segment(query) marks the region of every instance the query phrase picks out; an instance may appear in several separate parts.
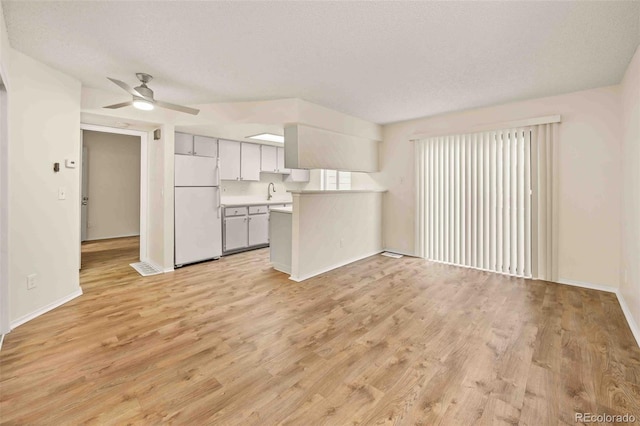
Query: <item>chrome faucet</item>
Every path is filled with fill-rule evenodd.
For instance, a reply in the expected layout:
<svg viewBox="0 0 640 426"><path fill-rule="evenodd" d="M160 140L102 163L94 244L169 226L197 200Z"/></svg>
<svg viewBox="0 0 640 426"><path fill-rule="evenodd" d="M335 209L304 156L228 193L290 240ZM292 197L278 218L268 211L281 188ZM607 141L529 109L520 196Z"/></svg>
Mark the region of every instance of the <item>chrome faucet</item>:
<svg viewBox="0 0 640 426"><path fill-rule="evenodd" d="M271 188L273 188L273 192L276 192L275 186L273 182L270 182L268 186L268 200L272 200L271 199L273 196L271 192Z"/></svg>

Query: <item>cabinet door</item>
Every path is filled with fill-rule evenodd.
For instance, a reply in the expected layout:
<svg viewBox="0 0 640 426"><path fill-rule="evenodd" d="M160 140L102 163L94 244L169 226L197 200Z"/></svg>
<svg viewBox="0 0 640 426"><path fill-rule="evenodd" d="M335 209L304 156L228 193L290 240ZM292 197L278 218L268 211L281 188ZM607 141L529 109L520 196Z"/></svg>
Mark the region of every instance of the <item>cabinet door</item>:
<svg viewBox="0 0 640 426"><path fill-rule="evenodd" d="M261 147L261 171L274 173L277 169L277 148L273 146L263 145Z"/></svg>
<svg viewBox="0 0 640 426"><path fill-rule="evenodd" d="M248 241L248 233L247 216L235 217L225 218L224 223L224 252L247 247Z"/></svg>
<svg viewBox="0 0 640 426"><path fill-rule="evenodd" d="M260 145L249 143L241 143L241 158L240 179L247 181L260 181Z"/></svg>
<svg viewBox="0 0 640 426"><path fill-rule="evenodd" d="M193 135L183 133L175 132L175 154L179 154L190 155L193 153Z"/></svg>
<svg viewBox="0 0 640 426"><path fill-rule="evenodd" d="M306 169L290 169L290 173L289 176L284 180L287 182L308 182L310 178L310 171Z"/></svg>
<svg viewBox="0 0 640 426"><path fill-rule="evenodd" d="M220 175L221 180L240 180L240 143L235 141L219 140Z"/></svg>
<svg viewBox="0 0 640 426"><path fill-rule="evenodd" d="M284 160L285 156L284 148L277 147L277 164L278 162L277 168L279 173L289 173L290 169L285 168Z"/></svg>
<svg viewBox="0 0 640 426"><path fill-rule="evenodd" d="M269 214L260 214L256 215L249 215L249 246L253 246L257 245L266 244L269 242Z"/></svg>
<svg viewBox="0 0 640 426"><path fill-rule="evenodd" d="M194 145L193 153L194 155L210 157L218 157L217 139L208 137L198 136L194 136L194 140L193 147Z"/></svg>

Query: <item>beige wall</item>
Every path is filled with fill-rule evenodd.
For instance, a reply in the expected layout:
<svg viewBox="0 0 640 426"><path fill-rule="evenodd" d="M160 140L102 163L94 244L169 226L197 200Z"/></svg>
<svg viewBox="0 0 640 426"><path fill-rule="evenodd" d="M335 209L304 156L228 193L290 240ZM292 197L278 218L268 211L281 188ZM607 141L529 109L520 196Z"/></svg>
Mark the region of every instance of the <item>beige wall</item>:
<svg viewBox="0 0 640 426"><path fill-rule="evenodd" d="M2 59L9 75L9 149L10 155L9 178L9 268L10 316L13 323L24 321L35 312L51 306L79 292L79 187L79 169L64 168L65 159L79 160L80 146L80 102L81 86L79 82L16 51L4 51ZM26 281L29 274L37 274L37 287L27 291ZM59 188L65 188L66 199L58 200ZM60 173L53 173L53 162L61 163Z"/></svg>
<svg viewBox="0 0 640 426"><path fill-rule="evenodd" d="M338 193L332 192L316 194L294 194L293 199L292 230L292 254L291 277L295 280L302 280L382 251L381 218L382 193Z"/></svg>
<svg viewBox="0 0 640 426"><path fill-rule="evenodd" d="M381 156L381 172L371 176L376 182L390 191L385 194L383 213L383 236L385 249L414 254L414 224L415 216L414 193L414 146L409 140L413 134L442 134L466 131L471 127L561 113L558 186L559 194L558 219L559 235L558 275L561 280L618 287L620 279L619 270L621 259L621 189L622 183L621 166L621 124L620 87L613 86L544 98L408 121L385 126Z"/></svg>
<svg viewBox="0 0 640 426"><path fill-rule="evenodd" d="M125 135L83 130L83 146L87 149L88 177L87 181L89 198L87 218L88 219L87 240L110 238L125 236L140 235L140 137Z"/></svg>
<svg viewBox="0 0 640 426"><path fill-rule="evenodd" d="M620 291L630 310L634 320L636 331L640 325L640 46L627 70L622 83L623 131L624 209L623 232L623 247L622 282Z"/></svg>

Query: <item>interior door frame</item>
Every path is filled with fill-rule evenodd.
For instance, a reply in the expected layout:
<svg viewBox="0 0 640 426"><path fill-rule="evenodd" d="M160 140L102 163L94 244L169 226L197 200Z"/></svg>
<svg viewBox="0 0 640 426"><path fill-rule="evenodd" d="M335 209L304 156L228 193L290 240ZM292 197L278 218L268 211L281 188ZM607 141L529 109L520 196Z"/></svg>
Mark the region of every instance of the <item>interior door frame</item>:
<svg viewBox="0 0 640 426"><path fill-rule="evenodd" d="M116 134L135 136L140 136L141 161L140 174L140 261L148 262L148 249L147 245L148 239L148 182L147 178L149 165L148 160L148 142L149 136L148 132L97 125L81 123L81 131L85 130ZM82 154L83 142L80 145L80 162L79 166L82 171ZM81 194L82 186L82 173L79 173L79 194ZM81 256L80 244L79 246L79 259ZM78 207L81 211L81 199ZM80 218L80 227L82 221Z"/></svg>
<svg viewBox="0 0 640 426"><path fill-rule="evenodd" d="M8 181L9 175L8 168L9 164L8 117L7 99L8 95L7 81L5 77L4 67L0 63L0 348L2 345L3 336L11 330L10 325L9 283L8 264L8 219L9 211L8 207L9 199Z"/></svg>

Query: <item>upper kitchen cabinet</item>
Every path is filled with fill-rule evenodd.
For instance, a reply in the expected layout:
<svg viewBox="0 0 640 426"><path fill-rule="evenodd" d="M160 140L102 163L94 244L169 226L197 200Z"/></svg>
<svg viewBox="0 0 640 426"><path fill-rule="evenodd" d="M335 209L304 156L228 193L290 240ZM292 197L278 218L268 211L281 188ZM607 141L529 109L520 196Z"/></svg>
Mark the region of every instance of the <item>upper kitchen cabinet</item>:
<svg viewBox="0 0 640 426"><path fill-rule="evenodd" d="M260 181L260 165L261 161L260 150L260 145L248 143L225 140L220 139L218 145L220 164L220 176L222 180Z"/></svg>
<svg viewBox="0 0 640 426"><path fill-rule="evenodd" d="M217 139L208 137L200 136L194 136L193 141L193 153L194 155L210 157L217 157L218 155Z"/></svg>
<svg viewBox="0 0 640 426"><path fill-rule="evenodd" d="M193 144L194 136L189 134L182 133L176 132L175 135L175 154L192 155L193 153Z"/></svg>
<svg viewBox="0 0 640 426"><path fill-rule="evenodd" d="M267 145L261 145L261 172L278 173L286 174L290 173L290 169L285 168L284 159L285 161L285 152L283 148Z"/></svg>
<svg viewBox="0 0 640 426"><path fill-rule="evenodd" d="M217 139L203 136L196 136L184 133L176 132L175 135L175 154L186 155L193 155L211 157L218 157Z"/></svg>
<svg viewBox="0 0 640 426"><path fill-rule="evenodd" d="M276 173L277 171L277 160L278 156L276 147L267 145L261 145L261 171L265 172Z"/></svg>
<svg viewBox="0 0 640 426"><path fill-rule="evenodd" d="M242 142L241 145L241 153L240 158L241 162L240 171L240 180L253 181L260 181L261 156L260 145L256 144Z"/></svg>
<svg viewBox="0 0 640 426"><path fill-rule="evenodd" d="M240 142L224 140L220 139L218 145L219 143L220 173L220 178L223 180L240 180L240 157L241 155Z"/></svg>

